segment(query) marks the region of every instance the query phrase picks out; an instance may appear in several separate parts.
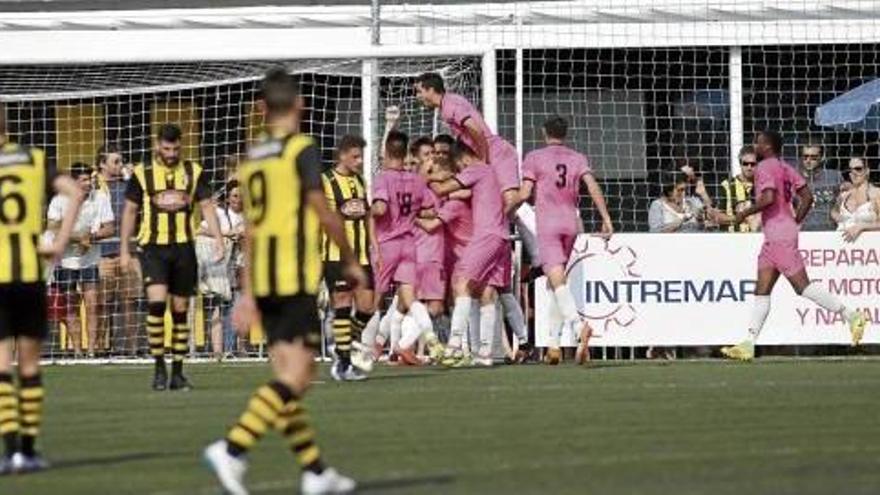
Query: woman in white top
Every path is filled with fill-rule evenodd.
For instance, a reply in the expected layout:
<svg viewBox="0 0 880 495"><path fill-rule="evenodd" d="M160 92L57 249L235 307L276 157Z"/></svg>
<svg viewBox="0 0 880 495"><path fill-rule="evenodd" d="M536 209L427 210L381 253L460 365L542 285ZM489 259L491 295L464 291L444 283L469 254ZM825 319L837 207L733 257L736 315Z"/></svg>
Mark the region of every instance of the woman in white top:
<svg viewBox="0 0 880 495"><path fill-rule="evenodd" d="M670 233L675 232L698 232L703 230L703 221L704 206L702 201L696 197L687 195L688 180L686 175L676 172L670 172L664 181L662 196L651 203L649 210L648 220L650 232Z"/></svg>
<svg viewBox="0 0 880 495"><path fill-rule="evenodd" d="M213 355L217 358L222 358L224 349L231 351L235 343L235 332L230 328L224 331L224 324L233 300L234 293L238 287L238 270L242 262L240 242L244 232L244 222L242 214L242 202L237 181L233 180L226 184L226 195L225 206L218 206L216 210L225 245L225 258L219 262L214 262L214 239L209 235L206 222L202 222L196 240L196 250L199 267L199 287L203 298L206 315L210 315L210 337Z"/></svg>
<svg viewBox="0 0 880 495"><path fill-rule="evenodd" d="M74 352L75 357L79 357L82 351L81 334L82 328L79 316L80 305L85 304L89 357L93 357L96 345L102 338L98 336L98 264L100 260L100 249L96 241L114 236L114 219L110 198L107 193L93 188L91 180L91 170L88 165L81 163L74 163L69 171L72 178L78 182L86 197L82 205L71 235L70 242L59 263L54 269L52 275L52 283L67 300L66 309L67 334ZM47 212L48 228L51 235L59 229L68 206L67 196L57 195L51 199Z"/></svg>
<svg viewBox="0 0 880 495"><path fill-rule="evenodd" d="M842 236L846 242L855 242L863 232L880 230L880 188L876 187L869 182L870 171L865 161L860 158L852 158L849 163L849 171L852 187L840 195L831 215L838 225L837 230L842 232Z"/></svg>

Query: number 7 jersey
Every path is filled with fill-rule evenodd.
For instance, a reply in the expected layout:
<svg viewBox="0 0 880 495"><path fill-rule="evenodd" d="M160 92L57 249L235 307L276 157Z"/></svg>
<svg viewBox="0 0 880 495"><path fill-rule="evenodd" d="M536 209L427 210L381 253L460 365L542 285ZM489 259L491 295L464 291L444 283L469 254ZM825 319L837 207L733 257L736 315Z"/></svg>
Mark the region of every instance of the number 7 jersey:
<svg viewBox="0 0 880 495"><path fill-rule="evenodd" d="M532 181L535 186L537 225L538 232L569 233L576 232L578 225L578 196L581 179L586 174L592 173L588 158L584 155L562 145L549 145L526 155L523 165L523 180Z"/></svg>
<svg viewBox="0 0 880 495"><path fill-rule="evenodd" d="M244 214L251 237L251 253L247 261L250 272L252 290L255 297L271 297L318 294L322 272L321 249L321 228L316 212L306 203L309 191L318 191L323 201L320 154L312 138L299 134L278 137L267 136L250 146L247 159L240 167L238 177L244 205Z"/></svg>

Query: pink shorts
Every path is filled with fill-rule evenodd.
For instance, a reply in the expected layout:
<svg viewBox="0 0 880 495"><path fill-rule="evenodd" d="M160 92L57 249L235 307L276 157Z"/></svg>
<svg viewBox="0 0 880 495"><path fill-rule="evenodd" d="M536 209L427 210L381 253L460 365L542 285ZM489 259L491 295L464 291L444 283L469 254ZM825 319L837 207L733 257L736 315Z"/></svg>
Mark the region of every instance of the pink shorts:
<svg viewBox="0 0 880 495"><path fill-rule="evenodd" d="M520 187L519 166L518 154L515 147L502 138L496 136L489 141L490 164L495 171L495 174L502 192L512 189L517 189Z"/></svg>
<svg viewBox="0 0 880 495"><path fill-rule="evenodd" d="M505 288L510 284L509 277L511 266L509 241L504 238L492 235L475 236L467 247L459 263L456 273L480 289L488 285L498 288Z"/></svg>
<svg viewBox="0 0 880 495"><path fill-rule="evenodd" d="M412 236L402 236L379 244L382 263L375 276L376 290L381 294L387 293L390 288L392 281L401 284L416 285L416 268L414 242Z"/></svg>
<svg viewBox="0 0 880 495"><path fill-rule="evenodd" d="M769 241L765 240L758 258L758 270L770 268L775 269L787 277L796 274L806 268L798 250L798 241L796 237L794 240L781 240Z"/></svg>
<svg viewBox="0 0 880 495"><path fill-rule="evenodd" d="M549 272L552 267L557 266L566 267L577 236L577 233L542 233L537 236L540 263L545 273Z"/></svg>
<svg viewBox="0 0 880 495"><path fill-rule="evenodd" d="M447 283L445 270L442 263L437 262L417 263L417 274L418 286L417 297L421 300L445 300Z"/></svg>

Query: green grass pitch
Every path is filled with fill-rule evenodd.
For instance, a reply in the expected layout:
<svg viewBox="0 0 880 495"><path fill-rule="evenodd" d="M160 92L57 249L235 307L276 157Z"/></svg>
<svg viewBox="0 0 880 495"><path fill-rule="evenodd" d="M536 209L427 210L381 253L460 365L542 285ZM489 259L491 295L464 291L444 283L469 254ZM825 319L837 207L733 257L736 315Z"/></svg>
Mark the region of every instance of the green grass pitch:
<svg viewBox="0 0 880 495"><path fill-rule="evenodd" d="M465 370L381 368L367 383L341 384L330 382L325 366L307 401L327 461L360 481L363 493L412 494L768 494L864 494L880 492L880 360L808 361L781 360L748 364L705 362L595 364L592 368L528 366ZM72 494L213 494L221 492L199 458L202 447L221 435L238 414L254 387L270 377L266 365L190 365L189 374L198 389L189 393L149 392L150 368L127 366L50 367L45 371L48 394L42 448L56 467L47 473L0 479L0 495ZM254 494L297 493L299 470L273 433L252 453L248 482Z"/></svg>

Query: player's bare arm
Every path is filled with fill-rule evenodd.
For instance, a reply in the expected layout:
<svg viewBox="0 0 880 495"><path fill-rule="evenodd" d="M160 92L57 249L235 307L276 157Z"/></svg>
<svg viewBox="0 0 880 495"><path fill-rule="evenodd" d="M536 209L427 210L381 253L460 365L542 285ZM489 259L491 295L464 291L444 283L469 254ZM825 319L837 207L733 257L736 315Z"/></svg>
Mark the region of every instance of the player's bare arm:
<svg viewBox="0 0 880 495"><path fill-rule="evenodd" d="M241 295L234 308L232 314L232 321L238 335L242 337L246 336L253 325L259 320L260 314L252 291L251 276L250 268L246 267L240 273L240 277L239 281L240 285ZM252 248L252 232L250 226L246 226L241 245L242 252L245 259L250 260Z"/></svg>
<svg viewBox="0 0 880 495"><path fill-rule="evenodd" d="M442 221L438 218L434 217L434 218L416 218L416 224L421 228L427 232L432 233L439 229L442 225Z"/></svg>
<svg viewBox="0 0 880 495"><path fill-rule="evenodd" d="M737 225L745 221L745 219L762 211L773 204L775 200L776 190L774 189L767 189L762 192L753 205L746 209L736 213L733 219L733 223Z"/></svg>
<svg viewBox="0 0 880 495"><path fill-rule="evenodd" d="M208 198L200 201L199 204L203 217L206 222L209 235L214 239L214 248L215 262L221 262L224 258L224 243L214 203L212 199Z"/></svg>
<svg viewBox="0 0 880 495"><path fill-rule="evenodd" d="M84 198L84 194L76 181L67 176L57 176L53 182L53 187L60 194L68 198L68 207L58 228L53 242L47 246L40 246L39 250L40 254L48 258L54 259L58 259L65 249L70 239L72 230L74 225Z"/></svg>
<svg viewBox="0 0 880 495"><path fill-rule="evenodd" d="M797 190L798 201L795 213L795 219L798 224L801 224L808 214L814 203L814 196L809 186L805 185Z"/></svg>
<svg viewBox="0 0 880 495"><path fill-rule="evenodd" d="M447 196L451 199L468 200L472 197L472 191L469 189L461 189L450 194Z"/></svg>
<svg viewBox="0 0 880 495"><path fill-rule="evenodd" d="M328 208L323 190L311 190L306 193L306 202L315 211L328 238L338 246L341 258L346 265L346 273L355 287L367 285L366 274L356 258L345 233L345 229L340 216Z"/></svg>
<svg viewBox="0 0 880 495"><path fill-rule="evenodd" d="M592 201L599 213L602 219L601 233L605 236L611 236L614 231L613 223L609 214L603 192L592 173L588 173L583 175L582 179L587 188Z"/></svg>
<svg viewBox="0 0 880 495"><path fill-rule="evenodd" d="M466 131L471 138L476 147L475 151L480 161L490 164L489 145L488 140L479 127L477 123L469 119L464 122L464 126Z"/></svg>
<svg viewBox="0 0 880 495"><path fill-rule="evenodd" d="M131 268L130 243L130 239L133 234L139 209L139 204L127 199L123 211L120 228L120 265L127 270Z"/></svg>
<svg viewBox="0 0 880 495"><path fill-rule="evenodd" d="M388 210L388 204L383 200L374 200L370 208L371 212L371 216L374 218L379 218L384 217Z"/></svg>

